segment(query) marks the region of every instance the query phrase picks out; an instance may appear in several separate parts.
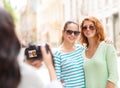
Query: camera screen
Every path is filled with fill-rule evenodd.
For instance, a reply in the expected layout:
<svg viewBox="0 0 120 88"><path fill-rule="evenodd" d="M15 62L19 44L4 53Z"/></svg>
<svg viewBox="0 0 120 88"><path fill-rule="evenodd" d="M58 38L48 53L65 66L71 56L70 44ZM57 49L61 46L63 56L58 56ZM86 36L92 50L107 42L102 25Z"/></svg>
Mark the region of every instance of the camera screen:
<svg viewBox="0 0 120 88"><path fill-rule="evenodd" d="M28 53L29 54L29 58L36 57L37 57L37 53L36 50L29 50Z"/></svg>

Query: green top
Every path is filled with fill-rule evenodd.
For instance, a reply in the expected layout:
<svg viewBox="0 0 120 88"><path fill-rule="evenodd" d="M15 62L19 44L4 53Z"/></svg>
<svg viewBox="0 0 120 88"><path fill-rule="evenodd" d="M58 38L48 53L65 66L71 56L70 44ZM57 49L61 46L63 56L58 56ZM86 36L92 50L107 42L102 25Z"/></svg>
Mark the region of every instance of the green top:
<svg viewBox="0 0 120 88"><path fill-rule="evenodd" d="M84 59L85 57L84 62L84 66L85 76L86 88L106 88L106 85L108 80L116 84L117 86L118 77L117 60L117 56L114 46L112 44L108 44L104 42L101 42L98 47L95 53L92 58L88 59L87 57L86 59L85 52L86 51L83 51Z"/></svg>

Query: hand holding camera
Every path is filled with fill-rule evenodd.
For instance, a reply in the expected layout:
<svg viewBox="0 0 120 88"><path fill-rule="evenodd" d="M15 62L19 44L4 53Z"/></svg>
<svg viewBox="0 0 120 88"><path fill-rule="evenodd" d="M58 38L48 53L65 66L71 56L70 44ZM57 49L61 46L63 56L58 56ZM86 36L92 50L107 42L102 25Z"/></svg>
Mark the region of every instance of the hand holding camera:
<svg viewBox="0 0 120 88"><path fill-rule="evenodd" d="M46 48L42 46L41 48L42 55L43 57L42 58L48 69L49 67L54 66L54 63L53 63L53 56L51 51L50 48L50 47L48 52L46 51ZM49 47L49 46L48 47Z"/></svg>
<svg viewBox="0 0 120 88"><path fill-rule="evenodd" d="M42 59L43 56L41 50L42 45L32 44L30 44L28 48L25 49L25 56L26 56L28 60L35 59L33 60L38 59ZM48 44L45 44L44 46L46 50L47 54L49 51L53 59L53 56Z"/></svg>
<svg viewBox="0 0 120 88"><path fill-rule="evenodd" d="M43 45L31 44L30 43L29 48L28 46L25 50L26 62L29 62L29 64L35 67L38 67L40 62L36 65L35 66L31 64L33 64L33 62L41 60L40 61L44 60L42 61L44 61L46 65L50 65L50 64L54 66L53 59L53 55L48 44Z"/></svg>
<svg viewBox="0 0 120 88"><path fill-rule="evenodd" d="M27 48L25 50L25 55L27 56L27 60L32 60L30 59L34 60L38 59L42 59L46 65L50 76L50 80L52 81L57 80L56 72L55 72L53 60L53 55L50 48L48 44L44 45L46 46L39 45L41 46L37 45L33 44L34 45L31 45Z"/></svg>
<svg viewBox="0 0 120 88"><path fill-rule="evenodd" d="M54 66L53 59L51 55L51 51L47 53L44 47L41 47L41 49L43 57L43 61L44 61L46 65L50 76L50 80L53 81L57 80L56 72L54 68ZM63 84L59 84L62 86L59 88L63 88L62 85Z"/></svg>

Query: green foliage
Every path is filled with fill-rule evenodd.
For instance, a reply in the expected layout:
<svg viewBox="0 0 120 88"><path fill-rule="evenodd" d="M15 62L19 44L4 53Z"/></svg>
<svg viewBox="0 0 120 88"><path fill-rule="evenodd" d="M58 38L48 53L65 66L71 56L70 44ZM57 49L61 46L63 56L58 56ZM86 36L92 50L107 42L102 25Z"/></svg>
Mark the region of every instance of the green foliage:
<svg viewBox="0 0 120 88"><path fill-rule="evenodd" d="M17 21L17 18L15 14L14 10L11 5L9 1L5 0L3 0L3 4L4 6L10 13L13 17L15 22Z"/></svg>

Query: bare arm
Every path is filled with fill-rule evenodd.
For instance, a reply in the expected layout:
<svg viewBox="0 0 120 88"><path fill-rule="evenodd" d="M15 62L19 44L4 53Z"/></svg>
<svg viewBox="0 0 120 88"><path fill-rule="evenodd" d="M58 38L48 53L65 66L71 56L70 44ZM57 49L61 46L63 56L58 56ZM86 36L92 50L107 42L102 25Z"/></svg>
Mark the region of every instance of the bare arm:
<svg viewBox="0 0 120 88"><path fill-rule="evenodd" d="M53 63L53 59L50 52L47 53L44 47L41 47L41 49L43 57L43 61L44 61L46 65L50 76L50 80L52 81L57 80L56 72L55 71Z"/></svg>

